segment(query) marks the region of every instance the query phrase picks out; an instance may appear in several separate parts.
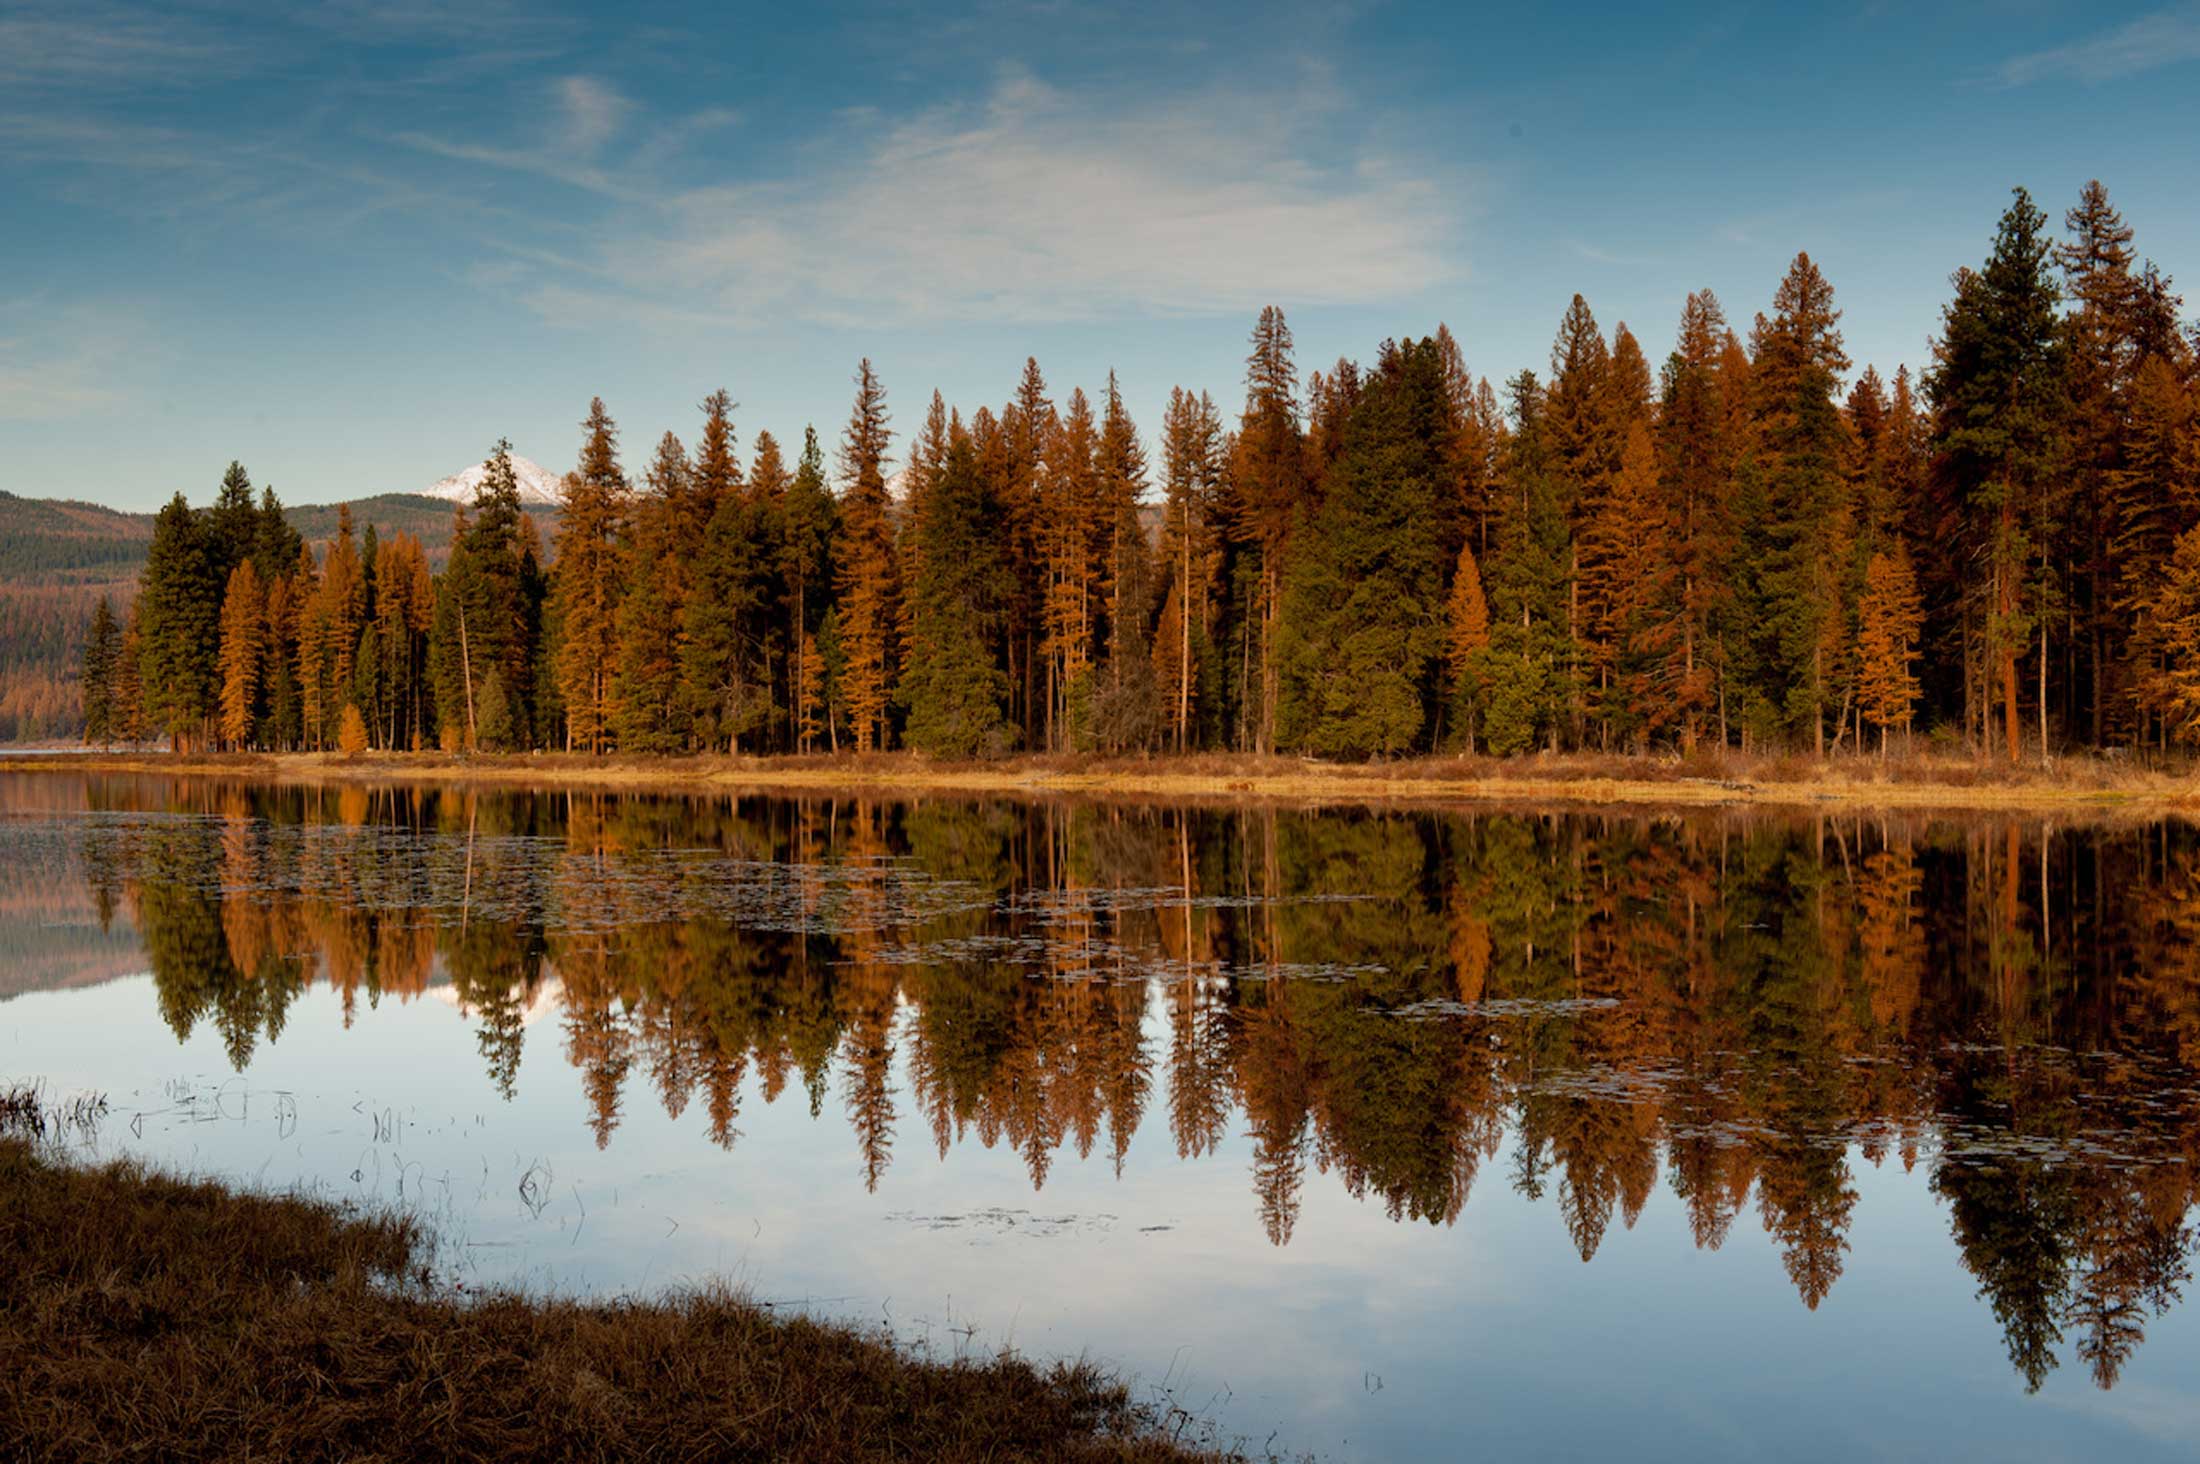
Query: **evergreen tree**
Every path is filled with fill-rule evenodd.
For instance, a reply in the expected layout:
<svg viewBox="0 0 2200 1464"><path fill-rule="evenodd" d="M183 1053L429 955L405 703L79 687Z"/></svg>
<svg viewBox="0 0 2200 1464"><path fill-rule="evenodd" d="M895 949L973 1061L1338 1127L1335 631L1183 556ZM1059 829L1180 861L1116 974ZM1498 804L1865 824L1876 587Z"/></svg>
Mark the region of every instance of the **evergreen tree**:
<svg viewBox="0 0 2200 1464"><path fill-rule="evenodd" d="M1153 554L1141 517L1148 470L1136 429L1111 370L1096 455L1100 524L1104 532L1102 627L1106 648L1104 683L1096 700L1095 723L1100 743L1111 751L1149 748L1160 734L1162 709L1152 661L1153 621L1157 586Z"/></svg>
<svg viewBox="0 0 2200 1464"><path fill-rule="evenodd" d="M803 453L787 490L782 516L784 527L777 570L787 607L788 637L794 653L792 712L796 750L809 751L822 724L823 708L818 698L824 683L823 667L816 661L817 631L829 599L836 533L836 505L826 483L822 455L815 428L806 428Z"/></svg>
<svg viewBox="0 0 2200 1464"><path fill-rule="evenodd" d="M505 691L502 665L491 664L483 676L475 700L476 721L473 743L481 749L494 752L511 750L516 747L519 735L513 706Z"/></svg>
<svg viewBox="0 0 2200 1464"><path fill-rule="evenodd" d="M732 424L733 403L727 391L720 389L707 396L702 405L704 420L693 471L670 501L682 544L698 544L720 504L744 488L737 455L737 440Z"/></svg>
<svg viewBox="0 0 2200 1464"><path fill-rule="evenodd" d="M742 738L770 726L773 715L770 671L765 654L770 625L770 548L759 528L760 507L742 494L720 500L694 564L692 590L683 613L679 654L685 712L704 746L740 752Z"/></svg>
<svg viewBox="0 0 2200 1464"><path fill-rule="evenodd" d="M943 395L935 388L924 424L911 444L908 461L900 477L902 492L894 525L896 562L903 593L898 601L897 648L904 673L917 647L916 587L924 578L925 519L934 485L943 473L949 448L949 416Z"/></svg>
<svg viewBox="0 0 2200 1464"><path fill-rule="evenodd" d="M1447 423L1443 358L1433 338L1385 345L1376 370L1366 379L1346 431L1346 444L1323 491L1288 576L1277 650L1285 679L1276 732L1280 743L1326 756L1397 755L1424 744L1447 616L1445 535Z"/></svg>
<svg viewBox="0 0 2200 1464"><path fill-rule="evenodd" d="M892 545L889 501L883 468L890 436L884 391L866 358L860 363L855 404L842 440L842 531L836 543L839 637L846 661L841 689L857 752L884 750L892 734L887 714L890 691L894 684L898 587Z"/></svg>
<svg viewBox="0 0 2200 1464"><path fill-rule="evenodd" d="M491 669L497 672L504 717L501 741L525 734L533 721L528 695L542 630L540 581L506 441L497 443L469 514L463 509L455 516L451 556L440 581L430 635L430 674L435 684L438 724L447 729L446 746L481 746L479 692Z"/></svg>
<svg viewBox="0 0 2200 1464"><path fill-rule="evenodd" d="M377 565L374 628L379 657L383 723L378 732L384 745L394 748L416 747L425 744L432 707L428 693L428 641L434 617L435 591L424 548L416 537L399 532L381 550Z"/></svg>
<svg viewBox="0 0 2200 1464"><path fill-rule="evenodd" d="M663 754L686 746L690 727L681 677L681 619L691 565L697 546L685 537L694 473L678 437L667 431L645 476L645 489L632 506L625 543L624 590L618 613L618 654L614 699L616 706L615 732L622 750Z"/></svg>
<svg viewBox="0 0 2200 1464"><path fill-rule="evenodd" d="M1595 677L1595 708L1600 724L1621 734L1635 750L1672 723L1676 710L1665 684L1674 621L1666 613L1676 575L1660 491L1657 455L1647 423L1638 418L1629 428L1618 466L1584 535L1585 598Z"/></svg>
<svg viewBox="0 0 2200 1464"><path fill-rule="evenodd" d="M758 537L762 591L759 627L767 702L780 715L769 725L758 729L760 750L784 750L794 744L792 722L799 679L795 663L800 641L791 624L791 593L783 573L788 558L789 506L795 483L774 435L763 430L755 438L755 454L745 491L751 507L752 532Z"/></svg>
<svg viewBox="0 0 2200 1464"><path fill-rule="evenodd" d="M83 742L108 746L116 740L118 728L116 682L122 646L122 629L114 615L109 597L102 595L96 606L93 622L85 643L79 681L84 720Z"/></svg>
<svg viewBox="0 0 2200 1464"><path fill-rule="evenodd" d="M299 532L290 524L272 485L262 488L250 538L250 556L263 586L271 585L291 572L297 561L302 541Z"/></svg>
<svg viewBox="0 0 2200 1464"><path fill-rule="evenodd" d="M136 611L139 633L139 673L144 715L150 730L167 737L177 751L200 737L214 712L218 681L217 658L222 581L217 580L206 528L178 493L156 516Z"/></svg>
<svg viewBox="0 0 2200 1464"><path fill-rule="evenodd" d="M1155 663L1165 690L1173 746L1180 753L1190 749L1195 737L1194 698L1201 665L1208 653L1212 589L1217 566L1214 517L1221 475L1223 429L1212 399L1173 387L1163 422L1164 503L1160 557L1164 596L1154 648Z"/></svg>
<svg viewBox="0 0 2200 1464"><path fill-rule="evenodd" d="M1045 570L1041 552L1044 529L1042 499L1046 470L1045 453L1059 426L1045 380L1035 358L1027 358L1012 400L1003 407L1000 423L1002 457L1000 486L1008 567L1015 585L1008 611L1007 637L1012 713L1021 723L1024 743L1040 746L1053 705L1052 697L1040 695L1040 647L1044 638Z"/></svg>
<svg viewBox="0 0 2200 1464"><path fill-rule="evenodd" d="M2046 747L2045 690L2049 659L2046 642L2057 589L2042 556L2054 535L2061 507L2063 369L2058 287L2047 267L2052 245L2043 232L2047 220L2021 188L2000 220L1992 253L1982 269L1958 274L1956 299L1945 310L1931 378L1939 468L1964 514L1972 547L1986 567L1981 648L1982 679L1997 695L1980 704L1980 729L1992 719L1991 702L1998 698L2004 745L2011 761L2021 754L2018 661L2037 632L2042 751Z"/></svg>
<svg viewBox="0 0 2200 1464"><path fill-rule="evenodd" d="M1253 551L1258 590L1241 634L1258 648L1258 689L1246 688L1248 745L1264 754L1275 746L1279 678L1274 638L1280 615L1284 572L1292 529L1305 505L1307 483L1292 336L1281 309L1265 306L1252 333L1246 378L1247 397L1236 442L1236 457L1231 478L1234 502L1230 520L1234 537Z"/></svg>
<svg viewBox="0 0 2200 1464"><path fill-rule="evenodd" d="M1041 655L1046 667L1047 745L1056 750L1085 748L1089 741L1101 538L1102 494L1097 461L1098 427L1083 389L1073 389L1070 400L1044 447L1039 504L1041 515L1039 550L1043 577Z"/></svg>
<svg viewBox="0 0 2200 1464"><path fill-rule="evenodd" d="M133 602L125 619L114 671L111 714L116 740L134 743L144 740L151 731L142 694L143 640L140 616L141 597Z"/></svg>
<svg viewBox="0 0 2200 1464"><path fill-rule="evenodd" d="M226 469L207 517L208 553L221 581L225 586L233 566L254 555L258 546L259 520L255 507L253 486L242 464L233 460Z"/></svg>
<svg viewBox="0 0 2200 1464"><path fill-rule="evenodd" d="M613 690L619 655L617 632L623 568L620 541L626 526L628 487L616 456L616 429L600 397L591 399L578 466L564 481L552 593L559 636L554 678L567 718L567 744L595 754L606 749L617 711Z"/></svg>
<svg viewBox="0 0 2200 1464"><path fill-rule="evenodd" d="M944 454L927 489L915 562L919 567L910 585L915 628L901 691L908 708L907 736L911 746L938 757L998 755L1010 742L1005 712L1009 681L993 650L1012 585L1004 555L993 531L1000 508L987 492L971 438L957 419L947 426Z"/></svg>
<svg viewBox="0 0 2200 1464"><path fill-rule="evenodd" d="M362 625L353 658L353 674L346 698L347 708L359 714L368 744L372 745L385 710L384 659L380 644L380 630L376 620L369 618Z"/></svg>
<svg viewBox="0 0 2200 1464"><path fill-rule="evenodd" d="M1568 709L1574 704L1573 679L1578 650L1570 629L1571 534L1547 461L1543 390L1533 372L1522 371L1508 385L1513 423L1504 470L1495 546L1485 586L1492 608L1491 643L1486 654L1482 732L1489 751L1503 756L1524 751L1541 739L1556 748Z"/></svg>
<svg viewBox="0 0 2200 1464"><path fill-rule="evenodd" d="M1846 640L1842 591L1854 533L1846 483L1840 471L1847 433L1834 395L1847 364L1831 288L1807 254L1798 254L1776 294L1774 315L1757 321L1751 376L1755 458L1744 466L1740 516L1749 520L1739 565L1745 712L1750 727L1763 738L1806 738L1815 754L1824 754L1829 693Z"/></svg>
<svg viewBox="0 0 2200 1464"><path fill-rule="evenodd" d="M1684 306L1677 343L1663 373L1659 420L1661 496L1674 575L1664 614L1665 663L1659 679L1668 697L1684 751L1692 751L1722 700L1719 673L1724 661L1717 637L1731 599L1727 570L1732 528L1730 502L1734 464L1721 378L1727 328L1719 302L1707 289L1690 295Z"/></svg>

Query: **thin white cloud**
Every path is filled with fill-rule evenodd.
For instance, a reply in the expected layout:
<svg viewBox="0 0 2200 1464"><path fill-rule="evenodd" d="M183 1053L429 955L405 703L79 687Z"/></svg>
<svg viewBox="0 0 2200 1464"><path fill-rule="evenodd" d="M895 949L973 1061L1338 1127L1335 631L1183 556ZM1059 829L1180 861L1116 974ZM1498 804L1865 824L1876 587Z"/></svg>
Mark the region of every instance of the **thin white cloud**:
<svg viewBox="0 0 2200 1464"><path fill-rule="evenodd" d="M295 24L317 28L365 43L488 42L507 45L520 33L539 40L546 33L563 37L575 29L572 21L520 0L470 0L464 4L452 4L447 0L317 0L283 7L284 17Z"/></svg>
<svg viewBox="0 0 2200 1464"><path fill-rule="evenodd" d="M249 46L191 17L93 0L7 0L0 4L0 81L12 86L116 89L203 84L208 78L236 75L253 64Z"/></svg>
<svg viewBox="0 0 2200 1464"><path fill-rule="evenodd" d="M562 112L559 142L564 149L581 156L594 156L621 128L633 105L604 82L585 76L568 76L557 82L557 99Z"/></svg>
<svg viewBox="0 0 2200 1464"><path fill-rule="evenodd" d="M1403 298L1451 274L1461 187L1398 159L1365 152L1321 161L1306 143L1315 131L1341 131L1350 110L1320 74L1278 93L1217 92L1144 106L1080 98L1011 72L975 111L940 109L891 126L858 115L861 140L851 159L793 182L702 187L664 195L656 215L605 244L603 275L625 293L732 319L791 314L827 321L1089 318L1120 310L1173 314L1235 313L1271 301L1316 305ZM576 305L571 292L544 290L538 303Z"/></svg>
<svg viewBox="0 0 2200 1464"><path fill-rule="evenodd" d="M2089 83L2099 83L2174 64L2200 60L2200 4L2186 4L2159 11L2071 44L2014 58L2003 63L1997 72L2003 85L2019 86L2045 80L2069 78Z"/></svg>
<svg viewBox="0 0 2200 1464"><path fill-rule="evenodd" d="M599 166L574 161L549 148L504 147L456 141L416 132L398 133L389 140L433 156L535 175L618 202L641 204L653 202L652 195L626 183Z"/></svg>

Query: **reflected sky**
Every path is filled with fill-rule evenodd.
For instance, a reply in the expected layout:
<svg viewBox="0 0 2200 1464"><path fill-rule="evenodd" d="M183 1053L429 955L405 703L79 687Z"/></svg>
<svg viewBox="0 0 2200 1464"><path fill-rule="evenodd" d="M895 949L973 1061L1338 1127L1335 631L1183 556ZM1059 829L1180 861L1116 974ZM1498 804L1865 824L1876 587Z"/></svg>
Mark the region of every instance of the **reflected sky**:
<svg viewBox="0 0 2200 1464"><path fill-rule="evenodd" d="M1924 1456L2187 1458L2200 1443L2200 1337L2183 1301L2190 1265L2200 845L2185 828L1715 813L1383 815L1136 805L319 792L27 774L0 783L0 1071L111 1095L99 1146L250 1181L416 1206L437 1220L450 1277L613 1293L730 1274L767 1299L885 1323L916 1345L1107 1356L1225 1431L1339 1458L1577 1456L1599 1448L1685 1458Z"/></svg>

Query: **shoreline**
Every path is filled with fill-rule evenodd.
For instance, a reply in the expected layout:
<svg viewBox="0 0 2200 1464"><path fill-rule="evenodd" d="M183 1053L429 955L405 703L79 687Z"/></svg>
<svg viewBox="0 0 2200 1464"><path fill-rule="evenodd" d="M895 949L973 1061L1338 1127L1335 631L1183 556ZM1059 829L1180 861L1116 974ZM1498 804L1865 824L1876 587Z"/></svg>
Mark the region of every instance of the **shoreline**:
<svg viewBox="0 0 2200 1464"><path fill-rule="evenodd" d="M1425 758L1395 763L1331 764L1278 756L1208 754L1147 759L1031 755L994 762L942 763L916 754L628 757L570 754L272 753L0 752L0 773L82 773L240 779L277 785L527 787L668 793L803 792L901 797L926 793L1027 798L1061 796L1204 802L1427 807L1473 804L1562 804L1576 806L1843 808L2158 815L2200 814L2200 777L2090 757L2070 757L2050 767L2004 767L1956 759L1699 759L1691 762L1627 756Z"/></svg>
<svg viewBox="0 0 2200 1464"><path fill-rule="evenodd" d="M1249 1456L1172 1402L1138 1402L1131 1381L1087 1358L1040 1362L1005 1348L941 1355L890 1330L762 1303L720 1280L601 1298L508 1287L468 1288L439 1255L447 1240L419 1210L350 1204L309 1190L276 1191L125 1158L99 1158L91 1143L108 1107L94 1094L52 1103L36 1084L0 1083L0 1231L12 1259L0 1287L0 1432L31 1458L718 1458L854 1461L1052 1459L1100 1464L1232 1464Z"/></svg>

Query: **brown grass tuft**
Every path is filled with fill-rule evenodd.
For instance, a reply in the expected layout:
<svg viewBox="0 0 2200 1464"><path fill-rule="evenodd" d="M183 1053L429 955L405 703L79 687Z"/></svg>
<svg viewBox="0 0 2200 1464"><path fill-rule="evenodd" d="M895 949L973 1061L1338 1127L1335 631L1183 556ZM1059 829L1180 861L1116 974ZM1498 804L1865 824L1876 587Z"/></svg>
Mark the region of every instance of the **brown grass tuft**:
<svg viewBox="0 0 2200 1464"><path fill-rule="evenodd" d="M407 1217L353 1213L311 1198L246 1194L124 1163L78 1168L22 1137L0 1140L0 1434L12 1459L557 1460L1187 1460L1219 1458L1172 1442L1122 1385L1086 1363L1041 1369L1013 1356L954 1362L914 1357L881 1335L770 1312L722 1290L589 1303L503 1294L461 1298L431 1283L421 1262L426 1236Z"/></svg>

